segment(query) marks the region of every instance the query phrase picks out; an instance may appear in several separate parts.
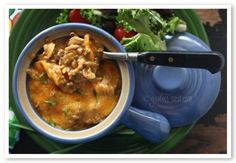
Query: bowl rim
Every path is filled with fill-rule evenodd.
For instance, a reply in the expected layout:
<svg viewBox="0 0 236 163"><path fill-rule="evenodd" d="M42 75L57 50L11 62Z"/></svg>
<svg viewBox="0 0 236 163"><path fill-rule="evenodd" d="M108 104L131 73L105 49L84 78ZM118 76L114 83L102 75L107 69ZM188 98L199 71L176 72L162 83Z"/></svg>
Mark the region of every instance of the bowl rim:
<svg viewBox="0 0 236 163"><path fill-rule="evenodd" d="M86 30L96 33L109 39L111 43L112 44L121 52L125 52L125 50L123 46L110 34L102 29L92 25L83 23L64 23L66 24L61 24L52 26L42 31L35 36L28 42L19 55L15 65L13 75L12 90L14 99L16 103L16 107L19 112L33 129L34 129L44 136L45 136L55 141L62 143L66 143L66 144L86 142L93 140L94 140L105 135L118 124L128 109L128 108L131 104L134 95L135 81L133 66L132 66L131 62L127 61L125 61L125 63L128 69L129 80L129 84L130 84L128 96L125 103L124 107L120 113L117 117L110 125L93 135L88 137L80 138L68 139L55 136L47 132L45 132L43 128L40 128L29 118L20 102L18 90L18 84L17 84L19 77L19 73L20 69L19 68L24 58L30 54L26 53L28 52L30 48L46 35L48 35L53 31L58 30L62 30L68 28L72 28Z"/></svg>

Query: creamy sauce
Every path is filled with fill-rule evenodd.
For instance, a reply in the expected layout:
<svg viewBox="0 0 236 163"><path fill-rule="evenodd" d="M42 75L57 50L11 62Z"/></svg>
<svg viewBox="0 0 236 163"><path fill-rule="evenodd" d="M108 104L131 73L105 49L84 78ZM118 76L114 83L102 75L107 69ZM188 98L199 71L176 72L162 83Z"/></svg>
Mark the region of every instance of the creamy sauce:
<svg viewBox="0 0 236 163"><path fill-rule="evenodd" d="M100 60L99 65L95 73L96 77L100 80L92 80L88 79L82 80L74 83L76 90L72 92L67 92L60 88L48 74L44 67L42 65L39 57L32 65L29 69L28 90L29 95L31 99L33 105L35 109L45 121L47 121L50 125L67 130L80 130L88 128L93 126L97 124L103 120L111 113L117 102L119 98L121 86L121 78L119 69L117 65L114 61L108 60ZM44 62L51 63L48 60ZM57 47L61 47L61 45Z"/></svg>

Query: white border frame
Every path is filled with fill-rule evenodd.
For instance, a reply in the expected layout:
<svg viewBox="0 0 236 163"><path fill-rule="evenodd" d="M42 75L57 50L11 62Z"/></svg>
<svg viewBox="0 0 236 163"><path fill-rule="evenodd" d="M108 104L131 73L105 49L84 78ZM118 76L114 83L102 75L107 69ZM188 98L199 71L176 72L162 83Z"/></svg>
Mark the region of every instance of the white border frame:
<svg viewBox="0 0 236 163"><path fill-rule="evenodd" d="M130 4L122 5L106 5L102 4L92 5L59 5L51 4L43 5L39 4L37 5L6 5L5 8L4 22L5 28L4 27L5 34L4 32L5 47L4 52L8 55L4 55L5 69L4 75L5 79L4 88L4 96L5 94L4 107L2 108L9 108L9 98L8 100L9 94L9 39L8 14L9 8L23 8L44 9L48 8L52 9L61 8L172 8L179 9L177 8L206 9L227 9L227 154L52 154L54 155L48 154L9 154L9 150L8 137L9 133L8 128L8 124L9 114L7 109L4 109L4 131L6 131L4 135L4 148L5 146L4 153L6 158L171 158L231 158L231 121L232 123L231 116L232 118L231 111L232 107L231 94L232 96L231 87L231 72L232 68L231 43L232 40L231 35L231 20L232 22L231 16L232 14L231 9L231 5L224 5L226 4L218 5L170 5L153 5L134 5Z"/></svg>

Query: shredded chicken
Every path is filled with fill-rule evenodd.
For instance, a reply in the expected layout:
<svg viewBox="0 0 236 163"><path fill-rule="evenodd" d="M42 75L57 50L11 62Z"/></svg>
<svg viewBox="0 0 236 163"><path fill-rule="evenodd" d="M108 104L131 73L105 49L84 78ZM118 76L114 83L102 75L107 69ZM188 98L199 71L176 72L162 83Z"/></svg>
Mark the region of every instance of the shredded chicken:
<svg viewBox="0 0 236 163"><path fill-rule="evenodd" d="M82 44L84 41L84 39L79 37L75 35L76 36L71 37L71 38L68 43L68 45L82 45Z"/></svg>
<svg viewBox="0 0 236 163"><path fill-rule="evenodd" d="M54 42L47 43L43 46L44 52L38 56L38 61L42 66L47 75L61 90L65 92L70 93L74 92L76 88L75 84L82 80L96 80L96 73L99 66L101 55L102 50L103 52L103 47L93 40L91 39L89 34L86 34L83 39L74 33L71 33L71 37L63 49L60 46L59 50ZM28 73L32 78L36 72L35 72L29 68Z"/></svg>
<svg viewBox="0 0 236 163"><path fill-rule="evenodd" d="M40 75L40 74L37 70L33 69L28 69L27 72L29 76L33 79L37 80Z"/></svg>
<svg viewBox="0 0 236 163"><path fill-rule="evenodd" d="M60 86L62 84L66 82L66 80L62 73L62 72L59 65L58 65L54 63L49 63L45 61L41 61L41 63L49 78L53 80L55 84L55 85Z"/></svg>
<svg viewBox="0 0 236 163"><path fill-rule="evenodd" d="M45 59L50 59L53 54L55 48L55 44L53 43L48 43L50 44L46 44L42 47L44 48L44 53L43 54Z"/></svg>

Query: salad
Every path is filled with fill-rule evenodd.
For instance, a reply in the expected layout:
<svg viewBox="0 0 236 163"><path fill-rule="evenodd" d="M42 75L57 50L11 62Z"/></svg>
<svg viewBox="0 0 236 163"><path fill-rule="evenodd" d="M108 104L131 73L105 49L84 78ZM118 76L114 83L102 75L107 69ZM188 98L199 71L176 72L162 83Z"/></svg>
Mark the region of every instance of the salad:
<svg viewBox="0 0 236 163"><path fill-rule="evenodd" d="M166 51L166 44L164 36L168 34L173 34L177 32L184 32L187 30L187 26L185 22L174 14L174 11L170 9L70 9L65 9L61 11L56 20L57 25L58 24L73 22L88 23L96 26L101 28L105 30L114 36L124 47L128 52L156 51Z"/></svg>

